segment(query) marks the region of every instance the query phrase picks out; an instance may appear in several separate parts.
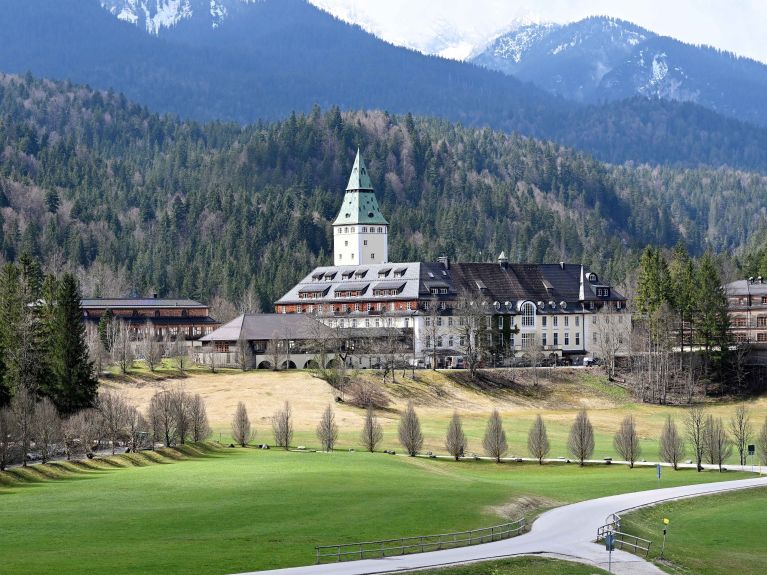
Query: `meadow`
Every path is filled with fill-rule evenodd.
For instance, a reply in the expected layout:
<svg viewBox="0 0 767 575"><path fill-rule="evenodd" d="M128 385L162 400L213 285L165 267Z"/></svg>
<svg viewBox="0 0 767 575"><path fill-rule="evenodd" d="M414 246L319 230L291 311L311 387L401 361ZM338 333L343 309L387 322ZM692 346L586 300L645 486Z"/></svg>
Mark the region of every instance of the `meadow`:
<svg viewBox="0 0 767 575"><path fill-rule="evenodd" d="M398 374L396 382L383 387L392 404L377 414L385 432L381 449L398 450L397 429L400 411L412 400L420 417L425 438L424 449L445 454L444 435L454 409L460 414L469 443L468 453L483 454L481 442L488 416L494 408L501 412L510 447L509 456L527 456L527 433L536 415L541 414L545 420L551 445L550 457L568 457L566 443L570 426L578 409L585 407L594 426L596 442L594 458L616 457L612 439L623 418L630 414L635 417L643 451L641 459L658 460L658 441L666 415L672 415L683 433L685 407L649 405L636 402L626 390L607 382L600 369L539 369L539 385L533 385L531 369L512 369L513 382L505 387L467 384L460 372L419 370L415 379ZM294 413L295 445L318 446L314 428L327 404L333 404L340 429L338 448L360 448L359 433L363 424L364 411L334 399L342 394L306 371L271 372L226 370L213 374L198 370L181 377L169 366L154 375L138 369L129 379L115 376L101 383L106 387L120 390L142 409L147 406L152 395L165 386L182 386L191 393L200 393L206 402L215 439L229 443L230 423L238 401L245 402L259 442L272 443L270 417L287 399ZM767 416L767 397L749 400L753 428L756 432ZM712 402L705 406L710 413L727 421L736 407L734 402ZM381 379L376 374L363 372L362 377ZM738 456L734 453L729 462L735 463Z"/></svg>
<svg viewBox="0 0 767 575"><path fill-rule="evenodd" d="M493 525L524 514L531 518L542 509L578 500L657 487L654 470L598 465L581 468L573 464L494 463L485 461L449 461L344 451L330 453L230 448L208 448L178 462L166 456L151 455L157 462L142 461L144 454L124 455L101 462L80 463L77 474L73 463L38 466L4 475L0 483L0 554L4 573L96 574L175 573L221 574L314 563L314 545L451 531ZM740 474L685 471L665 474L663 486L736 478ZM15 483L13 479L25 473L32 481ZM55 482L44 477L57 475Z"/></svg>
<svg viewBox="0 0 767 575"><path fill-rule="evenodd" d="M767 562L767 550L764 545L767 521L767 489L753 489L743 491L678 501L647 508L625 515L622 527L630 533L655 540L650 556L662 569L672 574L727 575L734 573L741 575L756 575L764 573ZM667 542L663 558L660 557L660 543L664 517L669 519Z"/></svg>

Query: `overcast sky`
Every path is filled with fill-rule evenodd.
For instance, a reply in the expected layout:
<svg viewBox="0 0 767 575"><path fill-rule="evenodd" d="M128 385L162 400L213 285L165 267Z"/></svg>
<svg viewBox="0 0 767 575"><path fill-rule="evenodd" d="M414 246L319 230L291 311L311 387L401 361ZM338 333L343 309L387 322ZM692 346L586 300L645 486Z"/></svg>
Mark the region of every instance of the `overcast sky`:
<svg viewBox="0 0 767 575"><path fill-rule="evenodd" d="M674 37L689 43L710 45L767 63L767 0L495 0L309 0L347 21L352 21L390 42L428 52L440 52L444 55L461 58L467 46L459 46L461 38L468 44L481 43L484 37L496 35L508 28L517 19L566 23L592 15L607 15L628 20L657 33Z"/></svg>

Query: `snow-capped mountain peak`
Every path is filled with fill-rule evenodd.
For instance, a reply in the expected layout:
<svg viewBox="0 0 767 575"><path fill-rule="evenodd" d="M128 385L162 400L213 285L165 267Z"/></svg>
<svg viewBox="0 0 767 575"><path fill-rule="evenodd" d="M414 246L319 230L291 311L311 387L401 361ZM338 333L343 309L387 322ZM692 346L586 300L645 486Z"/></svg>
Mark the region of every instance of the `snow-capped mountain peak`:
<svg viewBox="0 0 767 575"><path fill-rule="evenodd" d="M197 17L207 19L211 28L217 28L226 20L232 9L238 5L254 3L261 0L101 0L101 6L107 10L119 19L143 28L151 34L158 35L165 29L171 28L183 21Z"/></svg>

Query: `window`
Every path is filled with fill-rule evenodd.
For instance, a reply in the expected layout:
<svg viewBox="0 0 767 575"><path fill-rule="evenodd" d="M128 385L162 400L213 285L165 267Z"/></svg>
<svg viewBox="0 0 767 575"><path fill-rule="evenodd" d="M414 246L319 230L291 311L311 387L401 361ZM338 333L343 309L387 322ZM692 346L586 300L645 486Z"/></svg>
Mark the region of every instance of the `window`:
<svg viewBox="0 0 767 575"><path fill-rule="evenodd" d="M338 259L341 260L342 258L342 254L339 253L338 255Z"/></svg>
<svg viewBox="0 0 767 575"><path fill-rule="evenodd" d="M512 332L510 335L510 343L511 347L514 347L515 345L515 334Z"/></svg>
<svg viewBox="0 0 767 575"><path fill-rule="evenodd" d="M448 326L451 327L453 326L453 317L448 317Z"/></svg>
<svg viewBox="0 0 767 575"><path fill-rule="evenodd" d="M499 316L498 319L498 329L501 330L503 329L504 325L504 320L503 316Z"/></svg>
<svg viewBox="0 0 767 575"><path fill-rule="evenodd" d="M451 334L448 338L448 347L452 348L454 345L454 338Z"/></svg>
<svg viewBox="0 0 767 575"><path fill-rule="evenodd" d="M348 241L344 241L344 245L347 246L348 246Z"/></svg>
<svg viewBox="0 0 767 575"><path fill-rule="evenodd" d="M459 339L459 345L460 347L464 347L465 345L465 336L460 336Z"/></svg>
<svg viewBox="0 0 767 575"><path fill-rule="evenodd" d="M378 233L383 233L383 229L382 227L378 227Z"/></svg>
<svg viewBox="0 0 767 575"><path fill-rule="evenodd" d="M409 318L404 318L404 327L407 328L409 327Z"/></svg>
<svg viewBox="0 0 767 575"><path fill-rule="evenodd" d="M534 341L534 334L532 333L523 333L522 336L521 344L523 349L525 349L529 348L533 345Z"/></svg>
<svg viewBox="0 0 767 575"><path fill-rule="evenodd" d="M767 342L767 333L763 332L759 332L761 333L757 333L757 342Z"/></svg>
<svg viewBox="0 0 767 575"><path fill-rule="evenodd" d="M553 318L553 325L554 327L558 327L558 318L559 317L555 316Z"/></svg>
<svg viewBox="0 0 767 575"><path fill-rule="evenodd" d="M355 227L351 227L350 230L353 234L355 231Z"/></svg>
<svg viewBox="0 0 767 575"><path fill-rule="evenodd" d="M368 241L367 240L363 240L363 245L366 246L368 245Z"/></svg>
<svg viewBox="0 0 767 575"><path fill-rule="evenodd" d="M535 317L536 309L534 304L530 303L526 303L523 307L522 327L535 327Z"/></svg>
<svg viewBox="0 0 767 575"><path fill-rule="evenodd" d="M431 326L431 318L430 316L426 316L425 319L425 324L427 327Z"/></svg>
<svg viewBox="0 0 767 575"><path fill-rule="evenodd" d="M595 332L593 332L593 343L596 344L597 344L597 333Z"/></svg>
<svg viewBox="0 0 767 575"><path fill-rule="evenodd" d="M545 333L542 333L542 344L544 347L548 345L547 338L547 333L543 332Z"/></svg>
<svg viewBox="0 0 767 575"><path fill-rule="evenodd" d="M569 327L569 316L565 316L564 319L564 325L565 327Z"/></svg>
<svg viewBox="0 0 767 575"><path fill-rule="evenodd" d="M351 324L352 327L355 328L357 327L357 321L356 319L352 319Z"/></svg>
<svg viewBox="0 0 767 575"><path fill-rule="evenodd" d="M565 346L569 346L569 332L565 332L564 335L564 344Z"/></svg>
<svg viewBox="0 0 767 575"><path fill-rule="evenodd" d="M595 315L593 316L592 317L592 324L595 325L597 324L597 316Z"/></svg>
<svg viewBox="0 0 767 575"><path fill-rule="evenodd" d="M351 254L351 259L354 259L354 253Z"/></svg>
<svg viewBox="0 0 767 575"><path fill-rule="evenodd" d="M370 256L371 259L375 259L375 254L373 253L371 253Z"/></svg>
<svg viewBox="0 0 767 575"><path fill-rule="evenodd" d="M758 316L757 319L756 326L759 327L767 327L767 316Z"/></svg>
<svg viewBox="0 0 767 575"><path fill-rule="evenodd" d="M363 226L362 228L362 232L365 233L367 232L367 227Z"/></svg>
<svg viewBox="0 0 767 575"><path fill-rule="evenodd" d="M443 338L442 336L438 336L436 342L437 340L437 347L443 347Z"/></svg>
<svg viewBox="0 0 767 575"><path fill-rule="evenodd" d="M558 346L559 344L559 336L558 332L554 332L553 335L553 344L554 346Z"/></svg>
<svg viewBox="0 0 767 575"><path fill-rule="evenodd" d="M365 327L368 328L370 327L370 321L369 319L365 319Z"/></svg>
<svg viewBox="0 0 767 575"><path fill-rule="evenodd" d="M541 321L541 326L543 327L547 327L547 316L542 316Z"/></svg>
<svg viewBox="0 0 767 575"><path fill-rule="evenodd" d="M443 322L442 321L442 317L440 316L439 315L436 319L436 325L440 327L441 327Z"/></svg>
<svg viewBox="0 0 767 575"><path fill-rule="evenodd" d="M359 303L355 303L354 306L354 311L360 311L360 305Z"/></svg>
<svg viewBox="0 0 767 575"><path fill-rule="evenodd" d="M580 326L580 316L576 316L575 319L575 326L578 327Z"/></svg>
<svg viewBox="0 0 767 575"><path fill-rule="evenodd" d="M346 227L344 229L344 233L348 233L349 229L350 228Z"/></svg>

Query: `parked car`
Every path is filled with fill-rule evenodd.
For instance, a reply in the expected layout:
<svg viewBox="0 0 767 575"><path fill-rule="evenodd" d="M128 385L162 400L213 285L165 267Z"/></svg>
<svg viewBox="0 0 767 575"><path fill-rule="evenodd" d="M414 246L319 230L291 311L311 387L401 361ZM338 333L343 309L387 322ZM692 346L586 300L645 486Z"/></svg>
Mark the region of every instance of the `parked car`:
<svg viewBox="0 0 767 575"><path fill-rule="evenodd" d="M587 367L590 366L594 366L599 365L599 359L595 357L585 357L583 360L583 365Z"/></svg>

